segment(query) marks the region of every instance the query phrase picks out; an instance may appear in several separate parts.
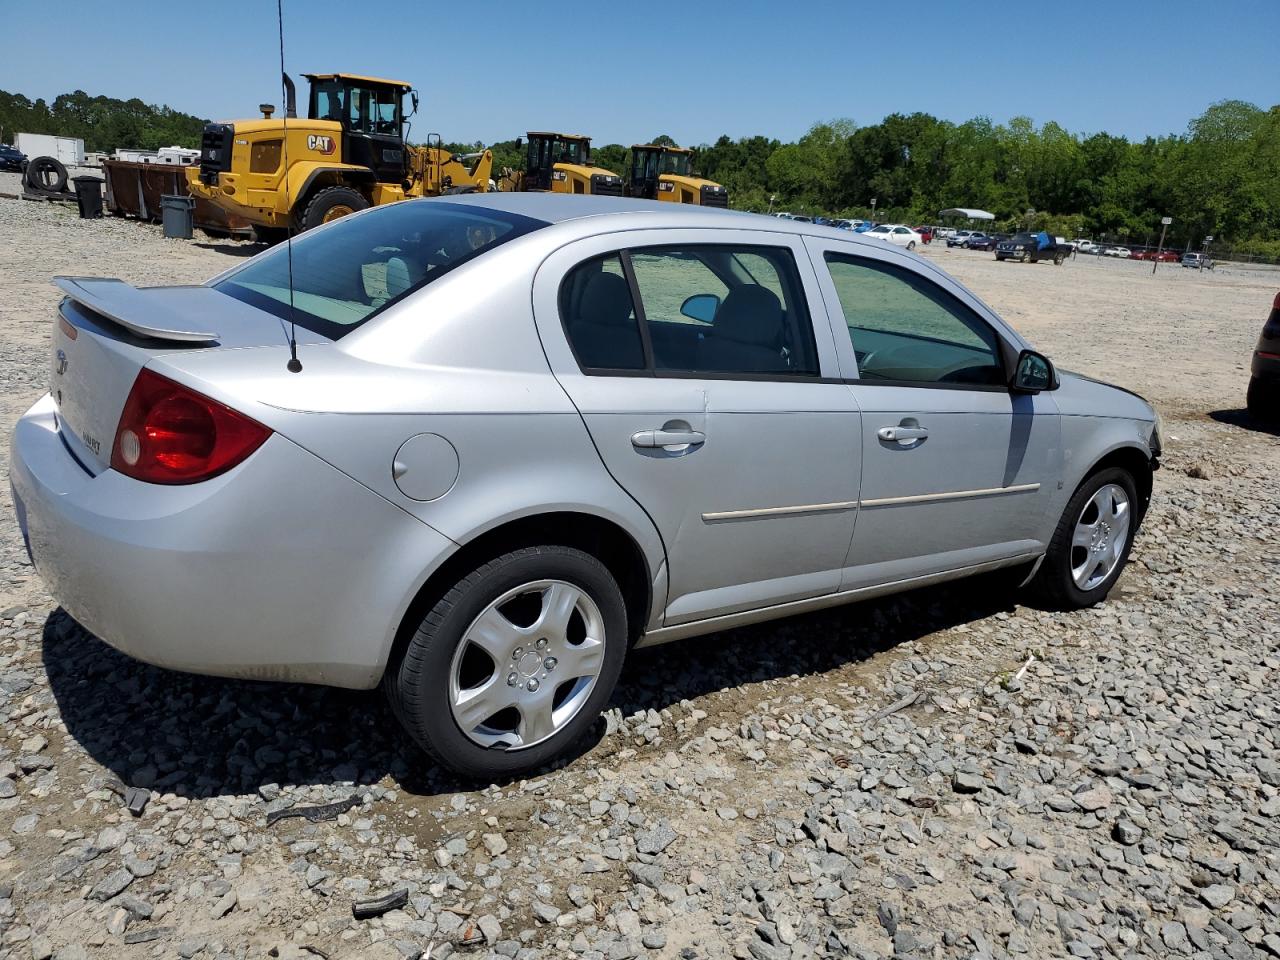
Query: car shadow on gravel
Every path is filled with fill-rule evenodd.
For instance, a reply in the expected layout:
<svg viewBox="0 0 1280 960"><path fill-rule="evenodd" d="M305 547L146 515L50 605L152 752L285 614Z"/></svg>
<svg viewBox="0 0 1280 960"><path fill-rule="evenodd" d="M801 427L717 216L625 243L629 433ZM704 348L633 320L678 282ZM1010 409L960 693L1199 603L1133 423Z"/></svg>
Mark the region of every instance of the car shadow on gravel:
<svg viewBox="0 0 1280 960"><path fill-rule="evenodd" d="M1227 409L1211 411L1207 416L1214 421L1237 427L1254 432L1276 436L1280 436L1280 421L1268 423L1251 416L1245 408Z"/></svg>
<svg viewBox="0 0 1280 960"><path fill-rule="evenodd" d="M87 632L59 609L43 625L42 660L68 736L124 784L196 798L251 794L272 784L285 789L318 785L336 789L341 783L374 784L389 776L408 794L433 795L471 790L478 786L438 768L402 733L379 691L355 691L301 684L242 681L185 674L142 663L118 652ZM610 705L629 715L765 680L837 670L936 631L1012 609L1010 595L996 586L976 591L971 585L937 587L633 652ZM559 766L570 764L599 745L607 726L602 719Z"/></svg>

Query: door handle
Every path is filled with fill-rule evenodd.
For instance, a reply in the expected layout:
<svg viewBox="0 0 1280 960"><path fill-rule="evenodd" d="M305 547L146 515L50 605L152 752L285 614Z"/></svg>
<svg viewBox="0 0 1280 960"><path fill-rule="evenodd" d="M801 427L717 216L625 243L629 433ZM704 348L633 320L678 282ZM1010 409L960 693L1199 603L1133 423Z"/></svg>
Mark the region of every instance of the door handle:
<svg viewBox="0 0 1280 960"><path fill-rule="evenodd" d="M894 426L884 426L877 431L877 436L884 441L906 441L927 439L928 429L924 427Z"/></svg>
<svg viewBox="0 0 1280 960"><path fill-rule="evenodd" d="M640 431L632 435L631 440L633 446L641 448L656 448L674 446L685 446L701 444L705 442L705 434L701 432L692 430L670 430L661 429Z"/></svg>

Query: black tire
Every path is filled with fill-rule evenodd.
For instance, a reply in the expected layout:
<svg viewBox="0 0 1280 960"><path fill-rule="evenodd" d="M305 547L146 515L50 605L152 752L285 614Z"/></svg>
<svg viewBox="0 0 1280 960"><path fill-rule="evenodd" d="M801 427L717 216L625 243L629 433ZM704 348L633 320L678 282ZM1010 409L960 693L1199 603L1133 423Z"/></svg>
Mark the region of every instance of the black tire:
<svg viewBox="0 0 1280 960"><path fill-rule="evenodd" d="M914 241L910 241L908 244L906 249L910 251L914 251L916 244Z"/></svg>
<svg viewBox="0 0 1280 960"><path fill-rule="evenodd" d="M1141 512L1134 479L1129 472L1117 467L1109 467L1091 474L1079 487L1066 506L1052 536L1042 564L1030 586L1046 607L1057 610L1071 610L1091 607L1103 601L1125 568L1141 517ZM1074 581L1071 565L1073 529L1085 506L1097 491L1106 484L1116 484L1124 490L1129 499L1130 519L1128 535L1122 549L1119 561L1106 578L1090 590L1083 590Z"/></svg>
<svg viewBox="0 0 1280 960"><path fill-rule="evenodd" d="M1061 266L1063 262L1064 258L1062 255L1055 255L1053 259L1054 266Z"/></svg>
<svg viewBox="0 0 1280 960"><path fill-rule="evenodd" d="M1280 388L1257 377L1251 377L1247 392L1247 412L1252 419L1261 423L1270 424L1280 423Z"/></svg>
<svg viewBox="0 0 1280 960"><path fill-rule="evenodd" d="M314 228L333 219L335 211L345 207L348 213L367 209L371 203L359 192L347 186L332 186L320 190L312 196L306 205L300 218L300 228L304 230Z"/></svg>
<svg viewBox="0 0 1280 960"><path fill-rule="evenodd" d="M27 184L33 189L47 192L60 193L66 190L68 178L68 173L64 165L54 157L42 156L29 161L25 174Z"/></svg>
<svg viewBox="0 0 1280 960"><path fill-rule="evenodd" d="M541 768L568 752L598 719L617 682L628 644L628 624L624 598L612 574L596 557L577 549L554 544L517 549L488 561L457 581L428 611L396 660L389 664L382 683L393 711L413 739L438 762L464 776L489 781L503 780ZM526 748L512 750L481 746L470 739L455 722L449 700L449 684L454 654L467 629L489 604L506 592L529 582L546 579L564 580L584 590L596 604L603 619L606 642L603 663L594 687L575 716L550 738Z"/></svg>
<svg viewBox="0 0 1280 960"><path fill-rule="evenodd" d="M995 260L998 262L1002 262L1005 258L1001 255L997 253L996 255L995 253Z"/></svg>

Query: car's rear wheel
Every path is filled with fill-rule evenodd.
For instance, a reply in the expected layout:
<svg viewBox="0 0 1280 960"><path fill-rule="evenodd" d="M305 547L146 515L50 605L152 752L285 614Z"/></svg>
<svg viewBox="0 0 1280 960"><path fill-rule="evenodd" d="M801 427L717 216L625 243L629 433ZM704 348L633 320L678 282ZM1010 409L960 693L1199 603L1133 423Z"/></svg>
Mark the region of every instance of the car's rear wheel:
<svg viewBox="0 0 1280 960"><path fill-rule="evenodd" d="M1263 423L1273 424L1280 421L1280 387L1273 383L1269 383L1257 377L1251 377L1247 392L1247 410L1251 418Z"/></svg>
<svg viewBox="0 0 1280 960"><path fill-rule="evenodd" d="M491 780L520 775L543 766L567 752L597 719L618 680L627 645L627 615L621 591L609 570L596 558L575 548L547 545L519 549L490 560L463 576L430 608L402 652L389 667L383 682L393 709L411 736L440 763L465 776Z"/></svg>
<svg viewBox="0 0 1280 960"><path fill-rule="evenodd" d="M1078 609L1092 606L1104 600L1121 573L1128 558L1138 521L1138 498L1133 477L1121 468L1112 467L1098 471L1084 481L1068 503L1051 538L1044 560L1032 585L1047 604L1057 609Z"/></svg>

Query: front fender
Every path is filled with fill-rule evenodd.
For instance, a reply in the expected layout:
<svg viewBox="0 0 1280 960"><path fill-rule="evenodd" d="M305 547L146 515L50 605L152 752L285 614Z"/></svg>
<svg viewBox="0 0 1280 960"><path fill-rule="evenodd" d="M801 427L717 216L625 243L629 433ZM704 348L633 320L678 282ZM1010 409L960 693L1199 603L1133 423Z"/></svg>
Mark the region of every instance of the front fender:
<svg viewBox="0 0 1280 960"><path fill-rule="evenodd" d="M1150 467L1153 456L1151 432L1154 428L1153 423L1130 419L1083 416L1063 416L1061 433L1063 453L1063 472L1050 515L1056 522L1069 499L1100 462L1120 452L1132 450ZM1139 488L1149 483L1149 475L1145 478L1139 477Z"/></svg>
<svg viewBox="0 0 1280 960"><path fill-rule="evenodd" d="M373 174L367 167L341 163L302 160L293 162L290 166L286 180L288 188L287 197L283 193L279 197L278 213L289 213L288 204L297 207L317 183L331 177L336 182L354 181L360 183L373 182Z"/></svg>

